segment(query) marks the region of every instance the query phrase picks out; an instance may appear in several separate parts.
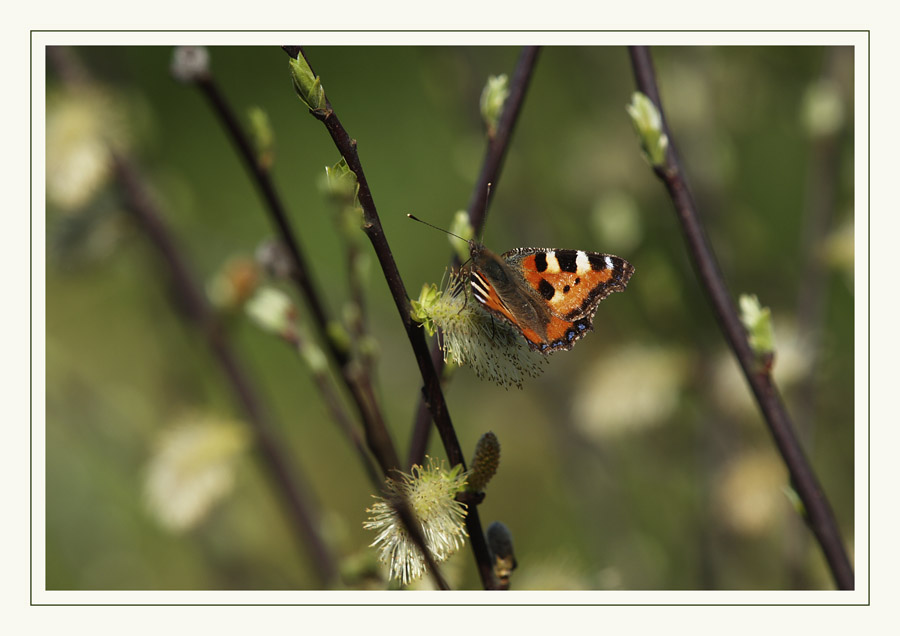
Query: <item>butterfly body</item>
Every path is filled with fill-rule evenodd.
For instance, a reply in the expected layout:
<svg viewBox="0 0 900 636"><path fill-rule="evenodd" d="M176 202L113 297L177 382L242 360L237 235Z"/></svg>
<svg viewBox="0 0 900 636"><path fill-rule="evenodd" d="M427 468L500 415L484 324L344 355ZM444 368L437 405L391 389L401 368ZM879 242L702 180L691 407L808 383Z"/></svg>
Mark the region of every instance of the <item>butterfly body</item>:
<svg viewBox="0 0 900 636"><path fill-rule="evenodd" d="M475 299L493 315L507 321L519 330L533 350L545 353L571 349L576 341L593 328L593 317L599 302L615 291L623 291L634 270L633 266L622 258L613 255L582 251L539 248L517 248L499 256L476 241L470 241L470 283Z"/></svg>

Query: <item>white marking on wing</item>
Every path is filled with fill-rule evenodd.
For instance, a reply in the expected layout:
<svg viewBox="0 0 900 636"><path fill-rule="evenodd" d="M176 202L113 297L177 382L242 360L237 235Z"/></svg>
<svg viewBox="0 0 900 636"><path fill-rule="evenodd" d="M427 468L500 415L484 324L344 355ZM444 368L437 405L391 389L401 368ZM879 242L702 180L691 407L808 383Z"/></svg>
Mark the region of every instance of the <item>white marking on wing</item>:
<svg viewBox="0 0 900 636"><path fill-rule="evenodd" d="M560 267L554 251L547 251L546 254L547 267L546 271L552 274L557 274L561 272Z"/></svg>
<svg viewBox="0 0 900 636"><path fill-rule="evenodd" d="M587 255L584 251L578 250L576 258L576 272L579 276L583 276L592 269Z"/></svg>
<svg viewBox="0 0 900 636"><path fill-rule="evenodd" d="M490 294L489 285L480 274L474 273L470 280L473 290L478 300L484 303Z"/></svg>

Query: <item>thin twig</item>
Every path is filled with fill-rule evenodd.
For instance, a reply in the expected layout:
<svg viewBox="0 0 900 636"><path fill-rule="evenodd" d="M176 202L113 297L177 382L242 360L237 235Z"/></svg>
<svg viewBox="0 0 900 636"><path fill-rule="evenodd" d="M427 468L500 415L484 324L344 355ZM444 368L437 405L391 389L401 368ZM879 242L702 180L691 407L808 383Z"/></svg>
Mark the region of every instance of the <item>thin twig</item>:
<svg viewBox="0 0 900 636"><path fill-rule="evenodd" d="M368 336L366 304L364 290L364 282L361 277L360 266L363 256L359 247L354 241L347 241L346 250L347 275L350 301L353 313L350 319L350 333L354 340L358 357L365 374L371 378L374 360L367 342Z"/></svg>
<svg viewBox="0 0 900 636"><path fill-rule="evenodd" d="M417 464L421 465L424 461L430 438L432 419L430 411L425 401L424 395L420 395L417 404L415 418L413 424L409 450L407 457L407 466L411 467ZM430 351L433 365L442 378L446 376L445 369L446 368L439 340L435 338Z"/></svg>
<svg viewBox="0 0 900 636"><path fill-rule="evenodd" d="M541 47L529 46L523 48L518 59L516 68L509 86L509 93L504 103L503 111L497 125L495 135L488 145L479 176L471 196L468 211L472 226L479 230L484 224L488 206L496 193L499 177L509 146L510 140L522 106Z"/></svg>
<svg viewBox="0 0 900 636"><path fill-rule="evenodd" d="M325 108L309 112L323 123L349 168L356 176L359 187L358 198L364 214L364 230L374 249L417 361L424 385L423 393L440 435L451 466L459 464L465 469L465 460L453 427L442 391L439 376L432 362L422 330L412 319L410 301L383 230L371 191L357 151L356 142L349 135L328 101ZM486 589L493 589L496 585L490 561L490 557L476 506L471 506L466 517L466 524L482 583ZM296 52L305 57L301 47L283 47L287 53Z"/></svg>
<svg viewBox="0 0 900 636"><path fill-rule="evenodd" d="M138 171L129 157L110 148L116 178L123 190L127 205L159 254L167 270L182 308L207 341L245 414L271 478L287 509L289 519L297 530L294 534L302 551L310 555L316 574L323 585L329 586L338 579L338 569L319 531L320 524L306 493L307 488L300 481L292 465L283 453L284 443L278 437L242 364L227 338L223 329L170 232ZM90 74L72 50L60 47L48 47L48 61L65 84L72 87L93 81Z"/></svg>
<svg viewBox="0 0 900 636"><path fill-rule="evenodd" d="M377 489L383 485L383 477L376 468L369 454L366 446L349 414L346 412L331 378L323 368L315 368L309 364L311 373L319 391L319 395L331 413L332 417L357 452L364 469L370 480ZM292 346L295 351L303 357L310 345L298 330L288 333L282 334L282 339Z"/></svg>
<svg viewBox="0 0 900 636"><path fill-rule="evenodd" d="M504 103L502 112L493 138L489 138L480 172L471 196L468 208L469 221L478 237L486 219L487 208L496 191L502 167L514 128L518 118L537 59L540 47L524 47L520 55L510 84L509 93ZM409 466L422 463L429 440L431 418L421 399L416 414L407 462ZM431 357L439 375L442 371L444 362L437 338L432 345ZM460 262L455 253L451 260L451 267L458 267Z"/></svg>
<svg viewBox="0 0 900 636"><path fill-rule="evenodd" d="M366 440L385 475L400 465L394 445L388 433L368 374L358 372L347 354L329 335L327 312L311 276L310 271L285 209L268 172L259 165L250 142L227 101L210 74L206 74L195 82L209 102L233 142L264 199L267 211L294 262L291 275L311 310L314 324L332 359L339 369L345 385L352 398L364 428Z"/></svg>
<svg viewBox="0 0 900 636"><path fill-rule="evenodd" d="M128 206L161 256L189 318L201 330L232 387L252 429L264 459L263 464L268 468L279 491L283 495L291 517L301 532L296 535L303 548L310 552L319 577L327 586L337 580L337 568L324 541L319 534L319 524L291 466L296 464L295 458L289 461L283 452L284 444L276 435L242 366L225 337L225 333L199 287L194 281L186 263L130 160L123 155L116 155L114 162L116 176L123 186Z"/></svg>
<svg viewBox="0 0 900 636"><path fill-rule="evenodd" d="M274 222L293 262L289 272L313 311L314 321L321 337L334 362L339 366L344 383L352 397L364 427L367 445L378 461L385 477L392 476L399 466L395 448L385 425L373 391L370 378L364 370L360 372L347 355L328 334L326 312L313 283L299 245L284 208L268 173L257 161L250 142L228 103L207 71L192 78L207 98L238 150L266 203L266 209ZM432 576L440 589L449 589L430 553L425 547L425 540L406 501L393 502L394 507L411 538L422 552Z"/></svg>
<svg viewBox="0 0 900 636"><path fill-rule="evenodd" d="M741 366L776 444L790 473L792 483L805 508L808 522L822 549L839 589L854 589L854 575L830 505L804 453L779 392L769 372L758 365L744 329L696 210L695 203L686 183L671 133L666 125L649 50L645 47L629 47L630 55L638 89L653 101L661 115L663 128L669 141L665 166L653 169L666 187L673 202L697 274L709 298L720 326Z"/></svg>

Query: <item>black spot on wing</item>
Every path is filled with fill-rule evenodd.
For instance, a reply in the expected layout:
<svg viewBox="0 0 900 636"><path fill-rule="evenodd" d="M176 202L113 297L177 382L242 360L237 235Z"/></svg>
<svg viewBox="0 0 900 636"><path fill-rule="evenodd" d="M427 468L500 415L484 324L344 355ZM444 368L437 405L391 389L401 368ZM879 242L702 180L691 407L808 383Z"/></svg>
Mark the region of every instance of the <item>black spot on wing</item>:
<svg viewBox="0 0 900 636"><path fill-rule="evenodd" d="M544 272L547 268L547 262L546 255L544 252L540 252L535 255L535 266L538 272Z"/></svg>
<svg viewBox="0 0 900 636"><path fill-rule="evenodd" d="M549 283L545 279L541 279L541 281L538 287L539 292L544 299L548 301L552 299L556 292L555 288Z"/></svg>
<svg viewBox="0 0 900 636"><path fill-rule="evenodd" d="M577 270L577 250L557 250L555 253L559 266L562 271L573 273Z"/></svg>
<svg viewBox="0 0 900 636"><path fill-rule="evenodd" d="M588 258L591 266L594 271L601 271L607 268L604 255L595 254L589 254Z"/></svg>

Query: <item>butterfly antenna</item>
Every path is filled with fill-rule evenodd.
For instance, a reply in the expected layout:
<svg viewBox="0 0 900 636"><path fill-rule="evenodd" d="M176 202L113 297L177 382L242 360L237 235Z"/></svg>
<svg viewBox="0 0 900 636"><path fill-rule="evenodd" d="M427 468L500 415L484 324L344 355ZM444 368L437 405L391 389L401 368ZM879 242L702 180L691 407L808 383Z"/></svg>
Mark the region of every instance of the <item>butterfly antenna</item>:
<svg viewBox="0 0 900 636"><path fill-rule="evenodd" d="M468 240L460 236L445 229L432 224L422 220L415 216L411 214L407 214L407 217L411 219L419 222L434 229L438 230L452 236L464 241L468 243Z"/></svg>
<svg viewBox="0 0 900 636"><path fill-rule="evenodd" d="M481 241L483 244L483 238L486 225L486 220L492 187L492 182L488 182L486 186L483 217L482 218L480 243Z"/></svg>

